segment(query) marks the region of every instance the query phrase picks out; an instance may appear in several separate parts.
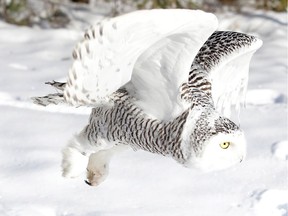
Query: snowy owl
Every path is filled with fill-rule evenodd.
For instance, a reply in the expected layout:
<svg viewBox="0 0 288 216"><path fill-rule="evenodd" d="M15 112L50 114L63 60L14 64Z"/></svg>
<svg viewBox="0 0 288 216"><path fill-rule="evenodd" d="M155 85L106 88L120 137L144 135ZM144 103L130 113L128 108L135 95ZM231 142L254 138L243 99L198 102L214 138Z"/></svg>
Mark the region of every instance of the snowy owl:
<svg viewBox="0 0 288 216"><path fill-rule="evenodd" d="M239 108L244 99L248 78L249 65L252 55L262 44L261 39L241 33L228 31L216 31L218 23L216 17L212 14L197 10L175 9L157 9L132 12L118 17L103 20L85 32L84 38L76 47L73 53L74 61L69 72L66 83L54 82L48 82L62 92L34 98L35 103L43 105L64 103L76 106L89 106L93 107L88 124L80 133L74 136L63 150L62 170L65 177L76 177L87 170L87 178L86 183L93 186L100 184L108 175L109 163L112 155L126 148L139 149L165 156L171 157L186 167L192 167L207 171L224 169L242 161L246 153L246 141L242 130L236 124L229 120L232 107Z"/></svg>

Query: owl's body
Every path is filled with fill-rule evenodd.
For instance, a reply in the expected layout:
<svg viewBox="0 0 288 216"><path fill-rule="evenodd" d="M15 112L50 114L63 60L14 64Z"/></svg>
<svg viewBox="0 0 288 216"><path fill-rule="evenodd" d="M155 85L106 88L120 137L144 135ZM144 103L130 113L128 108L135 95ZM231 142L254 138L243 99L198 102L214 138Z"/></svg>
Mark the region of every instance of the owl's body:
<svg viewBox="0 0 288 216"><path fill-rule="evenodd" d="M121 145L128 145L135 149L140 149L166 156L171 156L179 162L183 164L187 161L187 158L180 146L181 146L181 137L183 129L183 125L185 124L189 111L188 109L178 117L171 121L167 122L163 122L148 116L136 106L132 103L126 91L122 90L121 93L117 93L118 99L114 100L114 105L110 107L108 106L104 107L94 108L91 114L89 125L84 130L84 134L87 135L87 140L92 143L97 144L99 138L107 140L110 144L112 142ZM88 132L93 131L93 134Z"/></svg>
<svg viewBox="0 0 288 216"><path fill-rule="evenodd" d="M135 150L141 149L149 152L171 157L181 164L187 167L195 167L206 171L222 169L241 162L245 156L246 146L244 135L240 128L228 118L231 104L238 107L246 88L249 63L253 53L261 46L261 41L252 36L235 32L215 31L216 22L214 16L199 11L179 10L155 10L136 12L106 21L87 31L85 35L86 39L79 44L73 54L75 61L70 71L67 83L62 84L57 82L49 83L63 92L35 99L36 103L44 105L52 103L57 104L62 102L80 105L88 104L94 106L90 118L89 123L79 134L74 137L63 151L63 158L62 167L64 176L75 177L82 173L87 166L87 183L91 185L97 185L106 178L108 171L108 166L111 156L122 149L129 147ZM162 15L160 20L154 21L157 14ZM127 24L127 18L134 20L131 24ZM171 19L170 26L162 25ZM232 73L235 68L239 69L239 73ZM195 22L195 17L204 19Z"/></svg>
<svg viewBox="0 0 288 216"><path fill-rule="evenodd" d="M63 171L64 176L74 177L79 175L86 167L78 167L78 170L71 169L70 158L73 154L78 154L77 160L72 159L76 163L83 161L83 165L86 166L89 155L90 157L90 166L87 172L88 181L90 185L97 185L105 179L108 171L108 166L110 158L118 149L122 149L128 146L135 150L142 150L170 157L186 167L193 167L206 171L222 169L241 162L245 156L246 145L243 133L236 124L224 117L221 117L215 109L207 102L198 102L189 108L174 119L167 122L152 118L146 114L133 103L134 99L129 96L127 91L122 89L113 94L113 103L108 104L93 109L89 119L89 123L80 134L76 135L70 143L64 150ZM222 152L218 145L221 143L221 135L231 142L235 140L238 144ZM204 145L206 140L210 140L212 138L219 139L219 142L208 147ZM203 148L206 148L206 154L203 154ZM74 152L70 150L75 148L78 150ZM207 153L210 148L211 152ZM100 154L101 160L98 159Z"/></svg>

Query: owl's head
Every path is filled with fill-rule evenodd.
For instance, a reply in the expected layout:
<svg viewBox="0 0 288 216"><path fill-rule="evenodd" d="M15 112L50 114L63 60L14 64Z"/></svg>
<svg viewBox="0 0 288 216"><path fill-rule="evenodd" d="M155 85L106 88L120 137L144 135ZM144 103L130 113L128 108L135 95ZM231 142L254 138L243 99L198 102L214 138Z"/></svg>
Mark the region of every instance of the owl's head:
<svg viewBox="0 0 288 216"><path fill-rule="evenodd" d="M191 155L188 166L192 166L200 169L204 171L210 171L224 169L239 163L245 158L246 154L246 142L244 134L236 124L227 118L221 116L216 112L203 112L198 116L197 120L192 128L192 135L190 131L190 148Z"/></svg>

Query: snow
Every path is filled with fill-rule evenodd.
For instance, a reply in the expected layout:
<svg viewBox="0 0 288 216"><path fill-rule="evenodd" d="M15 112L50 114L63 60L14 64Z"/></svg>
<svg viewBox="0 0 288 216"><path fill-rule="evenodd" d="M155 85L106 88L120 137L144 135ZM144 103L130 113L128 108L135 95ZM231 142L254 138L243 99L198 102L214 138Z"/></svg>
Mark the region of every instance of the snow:
<svg viewBox="0 0 288 216"><path fill-rule="evenodd" d="M246 96L246 104L257 105L264 105L269 104L282 103L286 102L286 96L275 90L269 89L250 89Z"/></svg>
<svg viewBox="0 0 288 216"><path fill-rule="evenodd" d="M287 197L288 191L284 191L276 189L274 189L270 190L264 191L258 194L256 199L255 204L254 210L257 215L268 215L279 216L287 214L288 207L287 204Z"/></svg>
<svg viewBox="0 0 288 216"><path fill-rule="evenodd" d="M272 146L272 154L277 158L281 160L288 160L288 141L286 140L277 142L273 145Z"/></svg>
<svg viewBox="0 0 288 216"><path fill-rule="evenodd" d="M84 32L78 28L58 29L43 29L11 26L0 21L0 155L0 215L9 216L130 216L146 216L155 215L159 216L192 215L208 216L212 215L255 216L283 216L288 214L287 163L287 17L285 13L276 13L256 11L245 15L227 14L220 14L220 29L235 30L257 35L264 41L263 47L256 53L251 62L249 83L246 108L241 110L240 120L247 137L248 147L246 160L233 168L211 173L202 173L182 167L171 159L140 151L126 151L114 157L111 163L110 172L107 180L97 187L89 187L84 182L84 177L70 180L62 178L60 170L61 150L73 134L82 129L88 121L89 109L83 109L54 107L42 108L31 103L29 97L48 94L52 89L42 83L46 81L63 79L67 74L72 61L71 54L73 48ZM101 16L96 14L95 22ZM89 12L89 20L93 16Z"/></svg>

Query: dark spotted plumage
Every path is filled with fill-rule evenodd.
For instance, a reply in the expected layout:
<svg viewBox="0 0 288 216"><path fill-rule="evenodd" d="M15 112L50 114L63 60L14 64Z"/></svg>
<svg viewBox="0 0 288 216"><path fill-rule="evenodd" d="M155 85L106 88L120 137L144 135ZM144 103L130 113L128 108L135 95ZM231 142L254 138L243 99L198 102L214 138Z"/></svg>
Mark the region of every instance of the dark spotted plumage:
<svg viewBox="0 0 288 216"><path fill-rule="evenodd" d="M99 142L99 138L106 139L110 142L114 142L121 144L129 145L134 149L140 149L151 152L172 157L180 163L184 163L186 159L182 153L180 146L181 140L181 136L183 129L189 110L184 112L174 120L169 122L163 122L156 119L150 118L140 109L131 102L132 99L125 90L120 90L114 94L114 103L113 107L102 107L94 108L91 114L89 125L84 130L88 140L95 145L101 145Z"/></svg>
<svg viewBox="0 0 288 216"><path fill-rule="evenodd" d="M201 48L195 58L193 62L189 73L188 82L183 85L187 85L187 87L183 89L182 87L181 97L185 99L191 97L192 91L195 88L204 92L208 95L211 95L212 87L211 80L209 80L209 74L213 67L219 64L223 57L227 56L232 53L236 52L244 47L249 47L252 43L256 41L256 37L237 32L223 31L215 31L208 39Z"/></svg>
<svg viewBox="0 0 288 216"><path fill-rule="evenodd" d="M253 36L237 32L227 31L215 31L208 39L204 44L199 51L192 64L192 69L194 65L199 65L203 70L209 71L223 59L223 56L226 56L238 50L249 46L257 39ZM194 75L190 72L190 76Z"/></svg>
<svg viewBox="0 0 288 216"><path fill-rule="evenodd" d="M200 155L202 153L204 145L203 147L202 143L203 143L212 137L220 133L225 134L230 134L234 132L239 131L240 129L235 123L228 119L224 117L218 116L215 119L210 117L215 113L215 110L211 109L213 110L207 110L206 112L202 112L200 116L196 122L195 127L191 134L191 142L196 155ZM207 121L207 119L211 119L211 121Z"/></svg>
<svg viewBox="0 0 288 216"><path fill-rule="evenodd" d="M66 83L64 82L57 82L53 80L52 82L45 82L45 84L50 85L54 87L59 90L64 91L64 87L65 89Z"/></svg>
<svg viewBox="0 0 288 216"><path fill-rule="evenodd" d="M60 103L65 103L64 96L63 98L63 93L53 93L55 94L50 94L46 96L40 97L36 97L32 98L32 99L34 103L42 106L46 106L50 104L54 104L56 105Z"/></svg>

